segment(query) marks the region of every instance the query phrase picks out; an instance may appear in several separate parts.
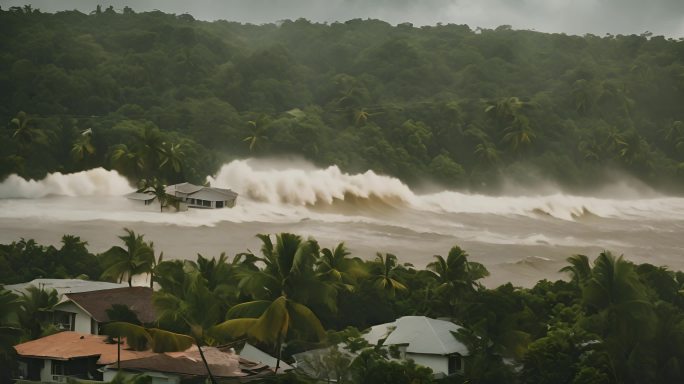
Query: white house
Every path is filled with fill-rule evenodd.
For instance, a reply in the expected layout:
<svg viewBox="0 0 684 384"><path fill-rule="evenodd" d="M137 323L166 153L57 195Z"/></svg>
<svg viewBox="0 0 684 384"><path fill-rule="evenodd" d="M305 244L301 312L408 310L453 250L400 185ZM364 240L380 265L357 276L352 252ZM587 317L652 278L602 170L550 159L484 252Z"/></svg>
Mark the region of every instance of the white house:
<svg viewBox="0 0 684 384"><path fill-rule="evenodd" d="M434 319L422 316L404 316L393 322L374 326L363 336L371 345L397 346L402 359L411 359L417 364L431 368L436 375L451 375L463 372L464 365L463 357L468 356L468 349L464 344L456 339L453 333L458 331L461 327L449 321Z"/></svg>
<svg viewBox="0 0 684 384"><path fill-rule="evenodd" d="M95 335L100 334L99 330L101 325L110 321L107 311L114 304L126 305L129 309L133 311L142 323L150 323L156 320L156 316L152 302L152 289L145 287L124 287L120 288L65 294L62 301L53 308L54 314L54 322L60 329Z"/></svg>
<svg viewBox="0 0 684 384"><path fill-rule="evenodd" d="M399 359L404 360L411 359L417 364L431 368L437 378L463 373L464 365L463 358L468 355L467 347L453 336L453 332L457 332L461 327L451 322L420 316L405 316L393 322L377 325L370 328L362 337L370 344L374 346L390 347L395 346L400 354ZM294 355L297 367L309 376L324 380L334 380L338 372L331 371L331 367L325 363L333 353L337 353L351 361L355 359L358 353L352 353L341 345L309 351Z"/></svg>
<svg viewBox="0 0 684 384"><path fill-rule="evenodd" d="M203 208L215 208L234 207L238 194L230 189L200 186L187 183L182 183L166 187L166 193L177 198L182 202L186 203L188 207Z"/></svg>

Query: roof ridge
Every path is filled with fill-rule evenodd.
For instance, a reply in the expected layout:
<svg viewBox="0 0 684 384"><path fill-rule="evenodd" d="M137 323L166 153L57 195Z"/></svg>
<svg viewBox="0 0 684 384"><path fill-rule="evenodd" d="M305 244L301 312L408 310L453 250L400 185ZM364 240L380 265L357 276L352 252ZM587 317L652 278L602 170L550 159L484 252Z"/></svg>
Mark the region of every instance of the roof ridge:
<svg viewBox="0 0 684 384"><path fill-rule="evenodd" d="M431 321L428 320L434 320L425 316L422 316L424 320L429 326L430 329L433 334L437 339L442 348L442 350L445 354L448 353L446 347L437 333L433 326Z"/></svg>

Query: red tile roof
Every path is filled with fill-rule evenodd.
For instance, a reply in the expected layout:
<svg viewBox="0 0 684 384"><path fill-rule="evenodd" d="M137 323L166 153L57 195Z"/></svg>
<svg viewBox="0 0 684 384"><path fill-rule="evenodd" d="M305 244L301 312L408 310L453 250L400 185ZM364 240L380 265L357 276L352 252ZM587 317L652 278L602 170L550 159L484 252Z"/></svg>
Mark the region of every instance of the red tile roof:
<svg viewBox="0 0 684 384"><path fill-rule="evenodd" d="M99 357L97 363L103 365L116 363L117 359L117 347L116 343L106 343L107 336L84 334L69 331L65 331L38 339L20 344L14 347L18 355L22 357L37 358L59 360L67 360L88 357ZM126 349L126 345L122 345L121 350L121 361L136 359L156 355L151 351L134 351Z"/></svg>
<svg viewBox="0 0 684 384"><path fill-rule="evenodd" d="M112 307L112 304L123 304L128 306L131 310L137 314L139 320L144 323L151 323L156 321L156 313L152 301L153 289L146 287L126 287L96 291L66 294L67 298L85 310L98 322L107 322L110 320L105 311Z"/></svg>

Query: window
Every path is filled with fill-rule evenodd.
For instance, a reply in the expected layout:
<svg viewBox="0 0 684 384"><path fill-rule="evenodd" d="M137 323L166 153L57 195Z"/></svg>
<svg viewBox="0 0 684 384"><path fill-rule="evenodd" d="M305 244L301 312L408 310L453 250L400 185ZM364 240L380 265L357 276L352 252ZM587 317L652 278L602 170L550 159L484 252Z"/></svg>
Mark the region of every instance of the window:
<svg viewBox="0 0 684 384"><path fill-rule="evenodd" d="M65 375L65 369L64 362L55 360L51 360L51 371L52 375Z"/></svg>
<svg viewBox="0 0 684 384"><path fill-rule="evenodd" d="M211 202L206 200L202 200L202 205L205 207L211 207Z"/></svg>
<svg viewBox="0 0 684 384"><path fill-rule="evenodd" d="M222 201L217 201L216 204L216 208L223 208L224 204L224 202Z"/></svg>
<svg viewBox="0 0 684 384"><path fill-rule="evenodd" d="M456 354L454 355L449 355L448 358L448 374L450 375L455 373L462 372L463 367L462 366L462 359L460 355Z"/></svg>

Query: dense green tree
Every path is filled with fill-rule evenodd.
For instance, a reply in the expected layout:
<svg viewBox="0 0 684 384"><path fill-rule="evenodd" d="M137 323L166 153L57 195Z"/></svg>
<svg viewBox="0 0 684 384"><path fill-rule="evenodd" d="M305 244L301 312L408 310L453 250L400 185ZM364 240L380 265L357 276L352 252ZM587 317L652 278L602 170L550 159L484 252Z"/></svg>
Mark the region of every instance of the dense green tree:
<svg viewBox="0 0 684 384"><path fill-rule="evenodd" d="M155 261L153 245L144 241L144 235L136 235L134 231L124 228L124 230L127 234L119 237L124 244L125 248L120 246L114 246L100 256L102 265L104 270L101 277L121 282L124 278L127 279L128 285L132 287L132 280L133 276L141 274L150 273Z"/></svg>

